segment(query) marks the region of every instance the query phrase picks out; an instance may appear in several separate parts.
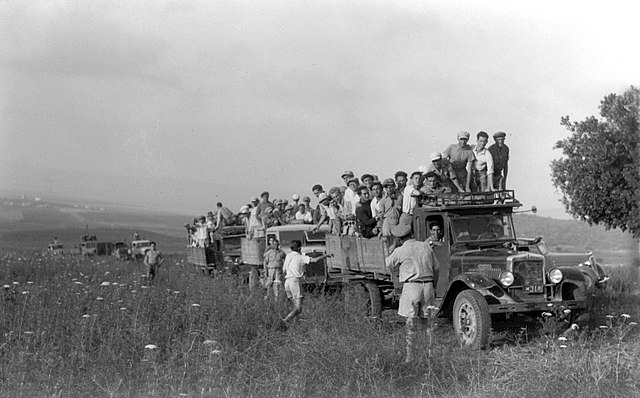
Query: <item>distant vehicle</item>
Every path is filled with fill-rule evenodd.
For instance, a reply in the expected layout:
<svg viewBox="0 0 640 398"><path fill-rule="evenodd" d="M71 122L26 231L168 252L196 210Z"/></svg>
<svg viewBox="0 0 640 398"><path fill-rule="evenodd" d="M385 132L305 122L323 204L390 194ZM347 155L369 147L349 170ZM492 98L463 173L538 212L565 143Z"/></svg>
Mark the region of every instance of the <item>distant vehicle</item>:
<svg viewBox="0 0 640 398"><path fill-rule="evenodd" d="M518 244L519 250L522 250L540 254L544 256L546 260L545 264L547 271L553 268L568 266L578 267L582 271L590 289L604 286L609 277L601 266L597 263L593 252L580 253L558 252L551 252L547 245L543 240L541 236L535 239L523 238L518 239Z"/></svg>
<svg viewBox="0 0 640 398"><path fill-rule="evenodd" d="M129 251L129 255L133 258L137 260L142 260L144 257L147 251L151 249L151 240L136 240L131 242L131 247Z"/></svg>
<svg viewBox="0 0 640 398"><path fill-rule="evenodd" d="M112 253L114 245L112 242L83 241L85 242L81 242L80 249L80 253L85 256L99 255L109 255Z"/></svg>
<svg viewBox="0 0 640 398"><path fill-rule="evenodd" d="M232 273L237 273L239 268L238 264L241 258L242 242L245 236L245 231L244 226L226 226L219 230L222 240L222 247L218 248L213 245L207 248L187 246L187 260L189 264L199 266L203 273L211 275L215 269L222 271L227 266Z"/></svg>
<svg viewBox="0 0 640 398"><path fill-rule="evenodd" d="M127 261L131 259L131 257L129 253L129 246L124 242L116 242L113 249L112 254L113 256L122 261Z"/></svg>
<svg viewBox="0 0 640 398"><path fill-rule="evenodd" d="M57 255L61 255L64 254L64 250L63 245L58 243L55 244L51 243L53 244L49 244L48 247L47 251L51 254Z"/></svg>

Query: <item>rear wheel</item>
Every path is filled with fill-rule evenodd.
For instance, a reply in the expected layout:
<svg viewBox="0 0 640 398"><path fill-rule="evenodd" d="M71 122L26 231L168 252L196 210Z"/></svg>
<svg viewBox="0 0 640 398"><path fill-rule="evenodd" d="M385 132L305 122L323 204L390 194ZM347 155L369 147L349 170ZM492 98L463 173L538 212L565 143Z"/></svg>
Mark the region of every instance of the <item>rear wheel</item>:
<svg viewBox="0 0 640 398"><path fill-rule="evenodd" d="M454 329L464 346L475 349L482 349L487 347L491 323L491 319L487 303L483 296L478 292L474 290L464 290L458 294L455 301L453 311L453 321Z"/></svg>

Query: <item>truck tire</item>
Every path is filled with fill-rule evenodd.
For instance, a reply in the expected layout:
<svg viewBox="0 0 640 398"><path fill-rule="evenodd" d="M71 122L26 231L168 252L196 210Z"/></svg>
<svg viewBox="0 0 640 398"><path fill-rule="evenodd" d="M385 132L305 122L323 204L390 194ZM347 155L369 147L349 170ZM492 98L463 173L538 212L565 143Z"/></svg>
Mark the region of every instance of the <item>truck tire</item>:
<svg viewBox="0 0 640 398"><path fill-rule="evenodd" d="M474 290L464 290L458 294L455 300L453 311L453 321L454 331L459 337L463 346L475 349L483 349L487 347L491 324L491 318L486 300L480 293Z"/></svg>
<svg viewBox="0 0 640 398"><path fill-rule="evenodd" d="M372 282L354 282L347 285L344 290L344 295L345 303L348 312L354 312L363 316L380 317L382 312L382 304L380 290L376 284Z"/></svg>

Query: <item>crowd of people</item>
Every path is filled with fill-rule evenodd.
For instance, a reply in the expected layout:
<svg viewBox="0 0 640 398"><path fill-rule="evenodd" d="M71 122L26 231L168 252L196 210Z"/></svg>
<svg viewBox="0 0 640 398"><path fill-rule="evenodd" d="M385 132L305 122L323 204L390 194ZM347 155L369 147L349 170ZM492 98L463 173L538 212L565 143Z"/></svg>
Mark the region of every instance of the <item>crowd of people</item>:
<svg viewBox="0 0 640 398"><path fill-rule="evenodd" d="M271 202L269 192L265 191L241 207L239 213L235 214L221 203L217 203L217 210L193 219L193 223L185 225L190 235L190 246L204 246L219 243L222 238L220 228L224 226L243 225L248 238L264 238L266 229L273 226L292 224L314 224L316 229L327 224L332 234L362 236L367 238L391 235L391 228L399 224L410 224L417 198L423 195L447 193L505 190L507 185L509 149L505 143L506 133L500 131L493 134L494 143L488 147L489 135L483 131L477 132L475 145L469 145L470 134L464 130L457 133L457 143L450 145L441 152L429 153L429 163L410 173L399 171L392 177L381 180L376 174L364 173L359 178L350 170L344 171L341 176L344 185L335 186L326 191L320 183L310 188L318 203L312 208L310 197L293 194L291 199L276 199Z"/></svg>

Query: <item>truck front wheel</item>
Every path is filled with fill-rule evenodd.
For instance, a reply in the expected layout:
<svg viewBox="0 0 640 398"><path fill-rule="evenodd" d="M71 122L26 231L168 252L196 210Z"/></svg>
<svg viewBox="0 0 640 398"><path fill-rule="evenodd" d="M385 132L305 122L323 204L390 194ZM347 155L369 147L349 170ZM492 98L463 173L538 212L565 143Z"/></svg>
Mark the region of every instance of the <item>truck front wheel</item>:
<svg viewBox="0 0 640 398"><path fill-rule="evenodd" d="M464 290L458 294L455 301L453 311L453 320L454 330L461 340L462 344L467 347L475 349L481 349L486 348L488 341L491 325L491 319L487 303L483 296L478 292L474 290Z"/></svg>

